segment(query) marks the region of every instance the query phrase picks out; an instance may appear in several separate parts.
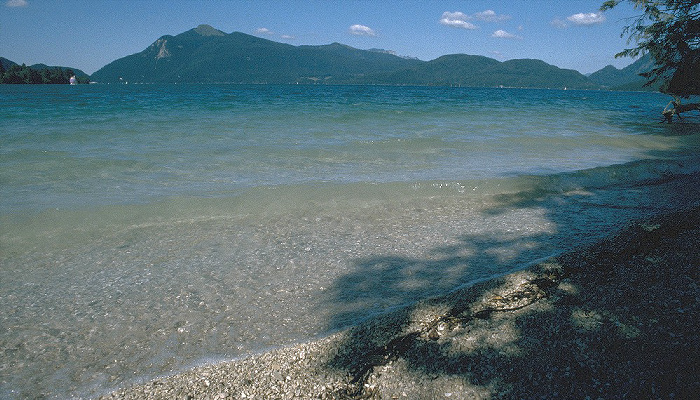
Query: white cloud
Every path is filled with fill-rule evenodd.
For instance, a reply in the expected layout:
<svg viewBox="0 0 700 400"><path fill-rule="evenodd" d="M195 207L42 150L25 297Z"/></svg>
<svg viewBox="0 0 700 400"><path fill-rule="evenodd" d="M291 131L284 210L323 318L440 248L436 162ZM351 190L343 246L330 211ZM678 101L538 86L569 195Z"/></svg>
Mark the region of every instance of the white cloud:
<svg viewBox="0 0 700 400"><path fill-rule="evenodd" d="M499 22L507 20L511 18L509 15L500 15L495 13L495 11L489 9L482 12L478 12L474 14L474 18L482 21L491 22Z"/></svg>
<svg viewBox="0 0 700 400"><path fill-rule="evenodd" d="M267 28L261 27L263 28L260 28L256 29L255 33L257 34L264 35L273 35L274 33L270 30Z"/></svg>
<svg viewBox="0 0 700 400"><path fill-rule="evenodd" d="M568 24L564 21L558 18L553 19L550 24L556 28L560 29L564 29L568 27Z"/></svg>
<svg viewBox="0 0 700 400"><path fill-rule="evenodd" d="M363 25L355 24L356 25L352 25L349 29L349 32L354 35L363 36L376 36L376 32L372 29L369 27Z"/></svg>
<svg viewBox="0 0 700 400"><path fill-rule="evenodd" d="M498 30L494 32L491 36L495 38L516 39L522 39L521 37L510 33L504 30Z"/></svg>
<svg viewBox="0 0 700 400"><path fill-rule="evenodd" d="M439 22L443 25L459 28L468 29L477 29L477 26L467 21L472 18L461 12L444 12Z"/></svg>
<svg viewBox="0 0 700 400"><path fill-rule="evenodd" d="M601 13L579 13L567 17L567 20L571 22L576 25L589 25L600 24L606 20L605 16Z"/></svg>
<svg viewBox="0 0 700 400"><path fill-rule="evenodd" d="M5 4L8 7L24 7L28 6L28 4L27 0L7 0Z"/></svg>

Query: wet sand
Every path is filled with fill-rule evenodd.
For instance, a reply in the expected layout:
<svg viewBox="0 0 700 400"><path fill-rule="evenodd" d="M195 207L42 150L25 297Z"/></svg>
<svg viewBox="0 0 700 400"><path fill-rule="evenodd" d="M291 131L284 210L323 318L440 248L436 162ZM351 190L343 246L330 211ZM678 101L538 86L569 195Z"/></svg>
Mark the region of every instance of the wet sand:
<svg viewBox="0 0 700 400"><path fill-rule="evenodd" d="M316 341L279 349L239 360L194 368L181 374L161 378L104 395L102 399L438 399L630 398L691 399L700 392L700 333L697 325L700 315L700 207L636 222L619 233L593 245L543 262L527 270L465 288L442 297L425 300L407 308L371 319L363 324Z"/></svg>

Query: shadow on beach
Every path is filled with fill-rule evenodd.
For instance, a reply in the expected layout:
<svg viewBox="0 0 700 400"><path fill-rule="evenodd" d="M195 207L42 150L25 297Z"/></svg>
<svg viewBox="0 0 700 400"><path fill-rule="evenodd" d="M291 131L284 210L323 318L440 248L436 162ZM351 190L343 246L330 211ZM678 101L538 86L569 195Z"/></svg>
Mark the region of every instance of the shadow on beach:
<svg viewBox="0 0 700 400"><path fill-rule="evenodd" d="M477 278L460 276L456 281L478 281L472 286L461 287L448 295L419 302L355 327L342 339L338 353L326 366L347 373L352 384L333 395L339 398L602 398L692 398L700 389L700 383L693 371L697 371L700 339L696 331L699 308L698 274L700 241L697 190L700 180L698 174L678 175L669 172L641 182L625 184L624 179L592 189L562 192L534 184L531 189L498 197L498 203L484 212L488 215L498 215L514 209L542 208L554 227L554 234L538 234L511 238L465 233L458 236L457 244L433 249L424 259L391 254L356 260L354 271L339 279L329 298L332 307L344 309L329 321L329 329L337 329L391 295L393 302L419 297L420 292L447 291L440 279L441 274L478 268L502 277L479 283ZM552 246L552 236L559 245L567 243L578 250L533 263L529 269L503 276L547 254ZM504 266L499 255L505 249L511 249L510 262ZM600 226L600 237L577 228L581 227Z"/></svg>
<svg viewBox="0 0 700 400"><path fill-rule="evenodd" d="M695 399L700 386L697 376L700 335L696 325L700 312L699 271L700 267L700 205L695 201L684 210L646 218L592 245L543 261L526 269L459 289L441 297L430 298L368 320L356 326L315 341L282 348L227 363L204 366L111 393L103 399L237 399L241 398L292 399L534 399L538 398ZM467 261L446 256L439 261L378 257L374 262L392 265L380 274L348 277L359 284L395 275L396 270L424 265L443 267ZM700 175L675 178L660 185L664 189L697 190ZM350 302L349 311L360 313L363 303L346 294L336 301ZM484 251L497 242L481 240ZM370 258L360 265L373 267ZM332 323L341 321L348 316L344 313Z"/></svg>
<svg viewBox="0 0 700 400"><path fill-rule="evenodd" d="M531 269L455 292L445 297L422 302L382 319L377 319L351 330L329 366L348 372L354 383L339 397L360 398L650 398L694 398L700 386L696 374L700 344L696 321L700 313L698 283L700 210L696 209L631 227L621 235L603 242L597 246L551 260Z"/></svg>
<svg viewBox="0 0 700 400"><path fill-rule="evenodd" d="M601 399L696 399L700 386L697 376L700 333L696 326L700 313L700 207L700 173L675 160L650 163L631 163L621 170L614 167L565 175L566 186L557 183L558 176L536 177L518 192L500 195L480 216L486 218L519 217L513 210L537 210L536 217L548 221L547 229L510 235L507 230L456 231L450 243L427 249L422 257L389 250L354 260L353 268L327 289L324 307L336 311L328 320L326 329L336 331L327 337L220 364L207 365L108 394L103 399L231 399L235 398L306 399ZM394 306L382 311L382 303ZM363 323L350 324L365 316Z"/></svg>

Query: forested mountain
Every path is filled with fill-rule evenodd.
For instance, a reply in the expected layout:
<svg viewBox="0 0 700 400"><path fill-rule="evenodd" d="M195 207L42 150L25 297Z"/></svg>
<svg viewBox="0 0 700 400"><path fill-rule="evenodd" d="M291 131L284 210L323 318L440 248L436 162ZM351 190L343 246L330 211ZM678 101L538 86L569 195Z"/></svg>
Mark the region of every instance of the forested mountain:
<svg viewBox="0 0 700 400"><path fill-rule="evenodd" d="M509 86L515 87L592 88L600 87L576 71L561 69L538 60L513 60L502 62L484 56L449 55L430 61L424 61L400 57L385 51L361 50L337 43L319 46L297 46L276 42L237 32L226 34L207 25L200 26L176 36L164 35L143 51L114 61L96 72L91 77L93 81L105 83L130 82L134 83L177 82L184 83L217 82L240 83L284 83L373 84L411 85L456 85L486 87Z"/></svg>
<svg viewBox="0 0 700 400"><path fill-rule="evenodd" d="M647 79L641 76L640 73L648 72L654 67L654 63L650 55L646 54L628 66L622 69L618 69L611 65L609 65L598 71L591 74L588 78L595 83L612 90L658 90L659 84L649 87L644 87Z"/></svg>
<svg viewBox="0 0 700 400"><path fill-rule="evenodd" d="M561 69L539 60L525 59L518 59L501 62L487 57L459 54L443 56L431 61L423 63L415 67L376 76L368 76L373 82L391 84L448 85L457 85L475 87L518 87L594 89L599 87L577 71Z"/></svg>
<svg viewBox="0 0 700 400"><path fill-rule="evenodd" d="M91 77L76 68L52 67L41 64L26 67L0 57L0 80L4 83L66 83L72 72L83 82L114 83L258 83L292 84L299 83L417 85L488 87L508 87L641 90L645 80L639 73L649 71L653 66L650 56L645 56L622 70L609 65L587 77L574 70L562 69L539 60L519 59L502 62L488 57L462 54L446 55L430 61L401 57L387 50L362 50L338 43L316 46L306 45L296 46L277 42L237 32L227 34L208 25L201 26L175 36L163 36L141 52L115 60L94 73Z"/></svg>
<svg viewBox="0 0 700 400"><path fill-rule="evenodd" d="M90 79L88 75L78 69L66 67L50 66L43 64L37 64L29 66L18 64L5 58L0 57L0 83L7 84L68 84L71 77L75 75L79 83L89 83Z"/></svg>
<svg viewBox="0 0 700 400"><path fill-rule="evenodd" d="M256 37L237 32L226 34L206 25L201 26L176 36L163 36L142 52L116 60L94 73L92 79L98 82L220 82L243 83L309 83L314 82L341 83L350 82L364 75L394 70L419 63L419 60L409 60L384 52L359 50L337 43L321 46L293 46Z"/></svg>
<svg viewBox="0 0 700 400"><path fill-rule="evenodd" d="M0 70L5 71L14 65L18 65L16 63L7 59L3 57L0 57Z"/></svg>

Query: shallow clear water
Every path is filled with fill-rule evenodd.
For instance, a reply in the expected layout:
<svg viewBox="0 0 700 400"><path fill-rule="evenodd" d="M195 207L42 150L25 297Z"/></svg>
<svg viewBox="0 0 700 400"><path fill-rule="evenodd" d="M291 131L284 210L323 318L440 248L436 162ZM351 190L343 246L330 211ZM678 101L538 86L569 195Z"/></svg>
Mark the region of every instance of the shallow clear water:
<svg viewBox="0 0 700 400"><path fill-rule="evenodd" d="M410 302L522 267L531 261L592 241L632 219L697 203L700 133L697 118L669 126L656 123L667 98L661 94L502 89L371 87L196 85L108 86L5 86L0 86L0 274L0 397L91 397L124 384L176 371L195 364L231 358L319 336Z"/></svg>

